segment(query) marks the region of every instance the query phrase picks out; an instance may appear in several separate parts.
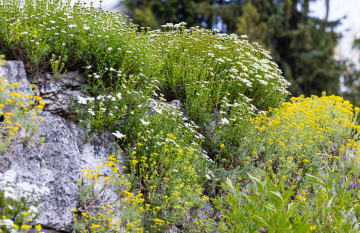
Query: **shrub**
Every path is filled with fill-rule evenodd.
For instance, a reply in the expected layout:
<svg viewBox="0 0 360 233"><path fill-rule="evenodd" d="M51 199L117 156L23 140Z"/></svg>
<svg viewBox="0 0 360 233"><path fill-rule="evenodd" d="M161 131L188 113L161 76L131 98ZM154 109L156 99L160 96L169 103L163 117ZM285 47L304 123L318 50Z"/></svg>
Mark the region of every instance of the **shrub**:
<svg viewBox="0 0 360 233"><path fill-rule="evenodd" d="M348 101L344 101L341 97L333 96L326 96L324 92L322 97L313 96L309 98L300 97L291 99L292 102L287 102L283 104L281 108L269 109L269 111L254 117L245 137L242 138L242 146L236 150L235 157L230 157L232 148L226 147L221 151L221 156L242 169L242 178L246 178L246 171L250 170L254 174L262 173L264 171L273 171L277 178L284 181L287 186L295 184L301 185L304 181L303 178L307 173L312 174L316 174L326 165L342 158L351 170L359 164L359 146L357 142L359 137L358 132L360 128L356 123L356 119L359 109L355 107L355 115L353 107Z"/></svg>
<svg viewBox="0 0 360 233"><path fill-rule="evenodd" d="M224 232L294 232L299 233L304 232L357 232L359 226L359 222L354 214L360 214L359 195L356 195L358 188L350 190L352 178L351 175L352 171L345 173L333 167L332 170L328 169L328 176L317 175L315 176L309 175L309 183L310 189L299 192L297 196L294 190L295 186L286 188L283 180L278 182L276 176L266 174L263 179L249 175L252 182L250 189L245 191L240 189L240 183L235 188L229 179L222 187L229 191L228 195L214 200L217 209L222 210L223 215L219 224L212 220L208 221L209 227Z"/></svg>
<svg viewBox="0 0 360 233"><path fill-rule="evenodd" d="M99 165L97 169L93 170L89 169L81 170L83 175L78 181L80 186L80 206L74 210L75 218L74 228L76 232L106 232L113 231L120 232L126 229L129 232L143 232L142 222L141 221L145 206L141 191L134 195L130 190L131 186L127 176L122 174L122 169L118 169L119 161L112 155L104 165Z"/></svg>
<svg viewBox="0 0 360 233"><path fill-rule="evenodd" d="M278 106L289 93L285 90L289 84L282 76L276 64L270 61L271 55L255 43L250 45L245 37L241 39L236 35L227 35L199 28L185 28L185 23L174 25L170 24L164 25L164 31L151 31L147 28L139 28L130 22L126 25L127 18L120 14L95 10L78 3L73 6L68 2L57 1L9 0L0 6L0 16L3 20L0 29L4 52L11 54L28 64L28 72L34 74L44 70L51 63L54 75L58 76L59 70L89 67L86 71L92 94L97 97L99 92L112 93L114 83L126 85L131 75L137 75L140 83L158 80L157 88L148 90L146 85L137 86L135 91L142 92L145 98L157 97L155 91L163 93L167 100L179 99L185 104L188 117L201 127L201 131L209 140L206 144L212 156L220 149L219 143L239 145L238 135L242 133L248 117L258 111ZM221 124L216 127L210 123L218 118L215 113L220 110ZM218 140L213 141L212 132L218 134ZM114 70L122 73L115 75ZM64 66L60 65L60 59Z"/></svg>

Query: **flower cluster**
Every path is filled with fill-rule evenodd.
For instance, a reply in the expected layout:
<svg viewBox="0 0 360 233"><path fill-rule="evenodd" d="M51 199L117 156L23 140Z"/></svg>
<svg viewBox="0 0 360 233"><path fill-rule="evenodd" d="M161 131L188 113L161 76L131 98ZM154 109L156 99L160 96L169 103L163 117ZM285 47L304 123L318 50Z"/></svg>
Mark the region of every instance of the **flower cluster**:
<svg viewBox="0 0 360 233"><path fill-rule="evenodd" d="M40 213L37 208L42 198L50 193L49 189L45 187L40 188L36 185L32 185L26 182L16 183L16 179L17 173L11 170L7 170L4 174L0 174L0 232L11 233L22 232L26 232L32 228L28 223L34 220L39 217ZM36 233L41 230L41 226L37 225L34 229Z"/></svg>
<svg viewBox="0 0 360 233"><path fill-rule="evenodd" d="M335 96L326 96L324 92L322 97L313 96L309 98L305 98L301 96L297 98L293 97L290 102L284 103L282 107L278 109L270 109L267 115L262 114L251 120L254 124L252 129L247 136L248 137L247 148L252 149L247 157L246 164L256 164L258 168L276 173L278 179L285 180L288 184L292 184L301 180L307 173L311 174L315 174L327 164L332 164L337 161L342 159L348 164L353 163L353 169L359 161L360 148L357 142L359 136L358 132L360 128L356 123L356 119L359 109L355 107L355 115L353 107L349 101L344 101L341 97Z"/></svg>
<svg viewBox="0 0 360 233"><path fill-rule="evenodd" d="M128 175L122 174L126 167L119 168L119 161L115 156L111 155L108 160L104 165L99 165L95 170L87 169L81 170L82 174L82 178L78 180L80 187L80 193L81 199L80 206L76 209L74 209L75 219L74 229L78 232L106 232L113 231L120 232L125 230L128 232L142 232L143 230L141 219L145 206L141 191L134 194L129 191L131 187Z"/></svg>
<svg viewBox="0 0 360 233"><path fill-rule="evenodd" d="M8 83L5 78L0 78L0 152L7 150L9 148L10 144L15 145L16 143L31 144L35 146L41 144L44 138L36 139L34 137L38 128L39 124L44 118L38 116L45 104L40 97L29 94L20 93L16 92L16 88L23 84L19 83Z"/></svg>

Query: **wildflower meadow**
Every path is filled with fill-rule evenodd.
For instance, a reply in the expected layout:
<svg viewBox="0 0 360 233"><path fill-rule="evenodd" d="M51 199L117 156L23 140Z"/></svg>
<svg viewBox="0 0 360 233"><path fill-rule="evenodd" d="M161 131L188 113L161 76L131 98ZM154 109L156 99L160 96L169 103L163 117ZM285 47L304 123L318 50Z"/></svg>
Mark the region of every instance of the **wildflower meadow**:
<svg viewBox="0 0 360 233"><path fill-rule="evenodd" d="M183 232L211 232L215 229L224 232L357 232L359 227L359 198L358 190L360 181L359 126L356 119L360 109L338 96L328 95L305 97L293 97L287 102L289 82L282 76L282 72L271 59L270 53L256 43L249 43L246 36L229 35L197 27L187 28L185 23L163 25L163 30L153 30L135 24L123 14L94 9L92 5L59 0L0 0L0 52L8 59L17 59L23 61L30 81L45 73L53 73L53 82L59 82L64 72L78 70L85 74L89 88L71 100L70 109L78 114L78 121L88 136L110 130L119 147L127 155L121 160L117 153L110 154L107 162L94 169L84 169L78 183L80 190L79 206L73 210L75 232L166 232L196 210L211 202L221 214L222 218L190 221L183 226ZM16 92L17 83L10 84L0 79L0 152L4 151L18 140L40 147L42 140L32 140L42 119L36 116L44 106L41 97ZM30 199L23 199L9 194L8 173L0 185L0 232L21 232L36 215ZM183 104L183 110L169 103L176 99ZM23 128L26 133L23 139L19 133ZM9 206L21 205L16 211ZM116 199L106 198L113 193ZM28 226L40 230L42 226Z"/></svg>

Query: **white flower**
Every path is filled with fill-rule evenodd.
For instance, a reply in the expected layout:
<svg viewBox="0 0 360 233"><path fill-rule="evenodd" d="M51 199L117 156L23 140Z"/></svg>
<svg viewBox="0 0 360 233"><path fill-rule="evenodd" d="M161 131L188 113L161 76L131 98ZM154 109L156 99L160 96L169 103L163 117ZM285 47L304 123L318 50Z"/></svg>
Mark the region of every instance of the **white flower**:
<svg viewBox="0 0 360 233"><path fill-rule="evenodd" d="M87 98L84 98L80 96L77 96L78 100L78 103L83 104L87 104Z"/></svg>
<svg viewBox="0 0 360 233"><path fill-rule="evenodd" d="M95 116L95 114L93 110L89 109L88 111L91 115Z"/></svg>
<svg viewBox="0 0 360 233"><path fill-rule="evenodd" d="M161 25L161 27L173 27L173 24L172 23L168 23L164 25Z"/></svg>
<svg viewBox="0 0 360 233"><path fill-rule="evenodd" d="M94 78L98 79L99 77L100 79L100 75L95 74Z"/></svg>
<svg viewBox="0 0 360 233"><path fill-rule="evenodd" d="M226 118L222 118L220 121L220 124L229 124L229 122Z"/></svg>
<svg viewBox="0 0 360 233"><path fill-rule="evenodd" d="M11 229L14 224L14 222L10 219L4 219L0 221L0 225L4 225L6 228Z"/></svg>
<svg viewBox="0 0 360 233"><path fill-rule="evenodd" d="M35 207L34 206L30 206L30 210L28 211L33 212L38 212L38 209Z"/></svg>
<svg viewBox="0 0 360 233"><path fill-rule="evenodd" d="M15 171L9 170L7 171L6 171L2 178L2 179L5 184L8 183L12 183L14 182L17 175Z"/></svg>
<svg viewBox="0 0 360 233"><path fill-rule="evenodd" d="M139 120L143 123L142 124L146 126L150 124L150 122L147 122L142 119Z"/></svg>
<svg viewBox="0 0 360 233"><path fill-rule="evenodd" d="M122 93L117 93L116 96L117 98L122 99L121 94Z"/></svg>
<svg viewBox="0 0 360 233"><path fill-rule="evenodd" d="M178 170L176 170L174 169L174 170L171 171L178 172Z"/></svg>
<svg viewBox="0 0 360 233"><path fill-rule="evenodd" d="M37 190L37 186L36 188L29 184L30 183L24 182L20 183L18 183L17 186L19 190L19 195L22 197L30 196L29 195L34 193L34 191L38 191ZM35 190L33 189L35 188Z"/></svg>
<svg viewBox="0 0 360 233"><path fill-rule="evenodd" d="M70 28L75 27L77 27L77 25L69 25Z"/></svg>
<svg viewBox="0 0 360 233"><path fill-rule="evenodd" d="M125 137L126 136L118 131L114 132L116 133L111 133L114 135L118 138L120 139Z"/></svg>
<svg viewBox="0 0 360 233"><path fill-rule="evenodd" d="M211 170L206 169L206 173L205 177L209 180L210 180L214 177L215 177Z"/></svg>
<svg viewBox="0 0 360 233"><path fill-rule="evenodd" d="M51 23L55 23L55 21L51 20L50 21Z"/></svg>
<svg viewBox="0 0 360 233"><path fill-rule="evenodd" d="M5 199L8 198L15 200L17 200L17 196L15 195L16 191L13 187L6 187L2 189L4 192L4 197Z"/></svg>
<svg viewBox="0 0 360 233"><path fill-rule="evenodd" d="M61 44L64 46L67 44L63 43Z"/></svg>
<svg viewBox="0 0 360 233"><path fill-rule="evenodd" d="M89 66L85 66L84 68L89 69L93 66L90 65Z"/></svg>
<svg viewBox="0 0 360 233"><path fill-rule="evenodd" d="M111 51L112 49L112 47L109 47L108 50Z"/></svg>
<svg viewBox="0 0 360 233"><path fill-rule="evenodd" d="M115 69L111 67L110 70L111 71L117 71Z"/></svg>
<svg viewBox="0 0 360 233"><path fill-rule="evenodd" d="M89 30L91 28L87 26L84 26L85 31L86 30Z"/></svg>
<svg viewBox="0 0 360 233"><path fill-rule="evenodd" d="M158 114L162 114L162 108L158 107L160 108L156 108L154 109Z"/></svg>

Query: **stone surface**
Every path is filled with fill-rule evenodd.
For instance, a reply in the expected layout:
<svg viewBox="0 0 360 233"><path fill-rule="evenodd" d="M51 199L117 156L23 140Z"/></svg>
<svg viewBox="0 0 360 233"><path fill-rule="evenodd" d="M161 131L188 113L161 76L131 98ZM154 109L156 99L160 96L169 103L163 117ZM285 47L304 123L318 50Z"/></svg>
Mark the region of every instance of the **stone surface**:
<svg viewBox="0 0 360 233"><path fill-rule="evenodd" d="M30 84L27 78L26 79L26 74L23 63L19 61L7 61L9 62L5 62L1 68L1 77L6 77L6 78L10 84L12 82L15 83L21 82L23 84L17 88L17 92L21 93L22 92L26 95L32 94L33 93L30 87Z"/></svg>
<svg viewBox="0 0 360 233"><path fill-rule="evenodd" d="M9 162L0 164L0 173L4 173L7 170L12 170L18 173L17 182L26 182L50 189L50 194L44 197L38 208L43 212L34 224L41 224L46 227L59 231L71 232L73 225L73 214L72 209L77 207L79 200L79 190L77 180L81 175L80 169L93 169L102 164L103 165L109 156L117 149L116 146L115 137L108 131L99 136L92 136L89 142L84 142L84 132L79 124L54 114L55 109L64 109L55 99L51 104L55 104L55 107L49 107L50 111L44 111L40 114L44 119L38 130L39 136L45 138L44 144L37 149L21 144L15 145L12 151L8 151L0 155L0 160L7 157ZM30 85L26 78L22 63L10 61L5 64L3 74L9 81L16 82L22 82L23 92L31 92ZM54 83L50 84L45 81L45 83L37 83L40 87L40 94L47 95L47 93L58 93L67 85L64 81L63 86ZM59 94L53 94L54 98Z"/></svg>
<svg viewBox="0 0 360 233"><path fill-rule="evenodd" d="M152 115L153 115L155 111L160 112L158 113L162 112L165 106L172 106L173 108L178 110L182 115L182 117L186 118L186 110L184 105L178 100L174 100L170 102L167 102L163 103L156 99L152 99L149 104L147 114Z"/></svg>
<svg viewBox="0 0 360 233"><path fill-rule="evenodd" d="M50 75L46 74L40 77L35 78L31 80L34 85L35 83L36 94L42 97L45 104L44 110L49 112L71 120L77 120L77 114L69 110L69 105L72 98L76 100L76 97L82 93L81 91L83 88L86 92L89 89L87 83L87 79L81 74L77 71L72 71L60 76L60 79L56 80Z"/></svg>

